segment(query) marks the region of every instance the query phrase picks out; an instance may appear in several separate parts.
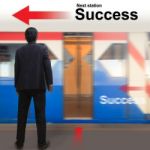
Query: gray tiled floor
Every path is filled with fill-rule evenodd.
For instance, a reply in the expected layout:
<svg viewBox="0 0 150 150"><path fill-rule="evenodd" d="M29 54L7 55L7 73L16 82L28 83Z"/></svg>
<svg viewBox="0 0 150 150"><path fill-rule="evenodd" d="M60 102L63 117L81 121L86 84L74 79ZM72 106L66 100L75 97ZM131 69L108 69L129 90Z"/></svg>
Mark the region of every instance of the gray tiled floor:
<svg viewBox="0 0 150 150"><path fill-rule="evenodd" d="M77 126L71 125L66 125L68 126L62 125L52 125L54 126L49 125L47 131L47 136L48 138L51 142L51 147L47 149L54 150L125 150L149 150L150 148L150 125L142 125L138 126L136 125L128 126L124 125L116 126L107 125L101 126L103 125L97 126L92 126L85 125L87 126L82 126L83 128L83 137L81 142L78 142L74 140L74 128ZM0 150L15 150L14 143L15 139L16 129L14 125L12 126L10 125L6 127L0 125ZM37 140L35 127L28 127L27 129L26 140L24 148L24 150L36 150L37 148L37 144L36 142Z"/></svg>

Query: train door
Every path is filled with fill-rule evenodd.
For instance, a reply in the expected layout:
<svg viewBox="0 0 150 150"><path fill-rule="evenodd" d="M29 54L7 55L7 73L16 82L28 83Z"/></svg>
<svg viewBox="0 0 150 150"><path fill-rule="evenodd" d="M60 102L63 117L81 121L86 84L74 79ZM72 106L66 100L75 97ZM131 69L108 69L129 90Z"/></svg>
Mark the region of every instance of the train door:
<svg viewBox="0 0 150 150"><path fill-rule="evenodd" d="M65 119L70 118L92 118L92 110L93 90L93 84L92 63L92 54L93 56L92 47L92 34L90 33L65 33L64 36L64 117Z"/></svg>

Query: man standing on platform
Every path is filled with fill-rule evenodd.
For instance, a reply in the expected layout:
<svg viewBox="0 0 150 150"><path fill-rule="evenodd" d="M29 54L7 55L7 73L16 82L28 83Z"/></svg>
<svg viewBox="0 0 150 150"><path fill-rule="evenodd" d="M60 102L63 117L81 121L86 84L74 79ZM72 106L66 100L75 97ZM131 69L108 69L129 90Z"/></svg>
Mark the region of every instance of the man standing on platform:
<svg viewBox="0 0 150 150"><path fill-rule="evenodd" d="M32 96L34 100L35 113L36 117L37 132L38 140L38 147L41 149L45 149L49 146L49 142L47 141L46 140L46 126L45 107L45 103L46 99L45 95L46 91L46 87L47 85L49 91L53 90L52 89L53 79L52 73L51 64L48 54L48 49L46 45L42 44L37 44L36 41L38 36L38 32L35 28L31 27L25 31L25 37L28 43L19 49L17 50L15 58L15 84L16 90L18 94L18 116L17 131L17 135L15 144L17 149L19 149L23 148L24 143L25 139L25 132L28 113L29 108Z"/></svg>

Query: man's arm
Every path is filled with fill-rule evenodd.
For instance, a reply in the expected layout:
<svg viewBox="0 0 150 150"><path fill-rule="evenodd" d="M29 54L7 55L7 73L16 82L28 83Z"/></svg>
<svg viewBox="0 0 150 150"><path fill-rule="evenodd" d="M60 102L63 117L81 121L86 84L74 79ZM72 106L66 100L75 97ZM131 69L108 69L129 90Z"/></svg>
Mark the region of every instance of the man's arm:
<svg viewBox="0 0 150 150"><path fill-rule="evenodd" d="M43 52L44 52L44 57L43 55L44 59L43 57L44 61L44 69L46 81L48 87L48 91L49 89L51 92L52 89L53 81L53 77L51 65L51 62L48 55L48 49L45 45L45 48Z"/></svg>
<svg viewBox="0 0 150 150"><path fill-rule="evenodd" d="M14 78L15 82L15 86L17 90L17 83L19 76L19 61L18 52L16 52L15 59L15 67L14 65L15 71L14 70L15 76L14 74L15 78L15 80Z"/></svg>

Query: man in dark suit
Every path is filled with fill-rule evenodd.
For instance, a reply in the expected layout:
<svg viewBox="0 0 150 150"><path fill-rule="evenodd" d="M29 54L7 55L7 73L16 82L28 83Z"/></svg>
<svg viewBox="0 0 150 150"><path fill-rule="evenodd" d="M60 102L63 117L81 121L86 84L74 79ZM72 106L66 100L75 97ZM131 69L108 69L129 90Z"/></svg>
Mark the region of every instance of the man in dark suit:
<svg viewBox="0 0 150 150"><path fill-rule="evenodd" d="M22 149L25 139L25 131L28 113L29 106L30 106L31 99L33 96L34 102L35 111L36 119L37 130L38 140L38 147L41 149L45 149L49 146L49 142L47 141L46 140L46 128L45 107L45 98L46 86L47 86L49 91L53 90L52 89L53 79L52 74L51 63L48 54L48 48L43 44L37 44L36 42L38 34L37 30L35 28L31 27L25 31L25 37L28 43L24 46L17 50L15 58L15 86L19 97L18 110L17 136L16 139L18 140L14 143L18 149Z"/></svg>

